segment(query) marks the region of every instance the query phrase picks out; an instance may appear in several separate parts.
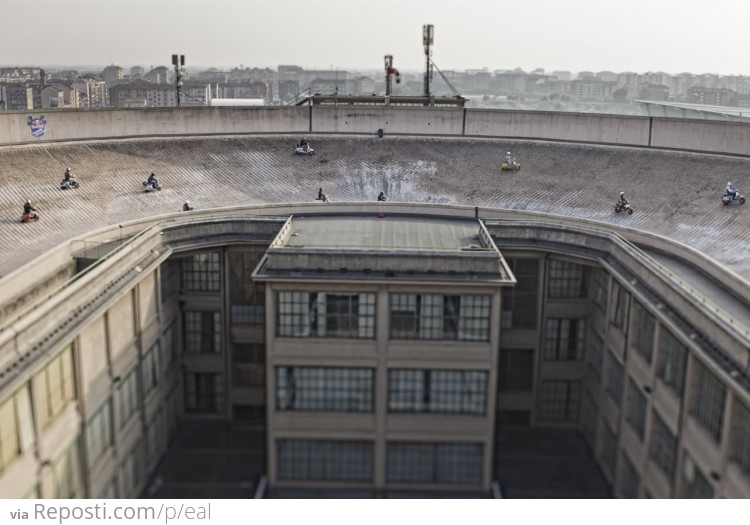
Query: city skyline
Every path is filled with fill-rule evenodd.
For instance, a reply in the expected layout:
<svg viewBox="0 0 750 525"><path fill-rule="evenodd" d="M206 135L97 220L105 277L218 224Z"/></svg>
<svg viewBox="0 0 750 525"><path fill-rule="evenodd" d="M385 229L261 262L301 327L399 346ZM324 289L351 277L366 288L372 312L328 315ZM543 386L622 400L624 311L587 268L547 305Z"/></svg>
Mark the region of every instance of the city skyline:
<svg viewBox="0 0 750 525"><path fill-rule="evenodd" d="M705 5L694 0L679 2L669 0L653 5L644 0L635 0L621 9L589 0L572 0L564 4L543 0L532 0L520 5L475 0L467 2L414 0L406 9L392 0L385 0L376 6L333 0L311 4L293 0L283 5L221 0L206 6L196 0L162 0L158 3L141 0L109 2L106 12L94 0L72 0L64 4L43 0L27 5L13 4L4 9L8 20L34 20L35 32L23 23L11 24L0 37L4 49L14 49L13 56L4 56L4 65L103 64L155 66L168 65L172 53L185 54L188 67L275 67L286 63L313 69L379 70L385 53L394 55L394 65L402 71L418 71L425 68L421 34L423 24L435 25L434 62L443 70L486 69L490 70L533 69L580 71L661 71L671 74L684 72L743 75L742 21L750 11L750 5L734 0L722 1L722 9L733 16L721 18L721 31L714 31L709 44L702 35L715 24L706 18Z"/></svg>

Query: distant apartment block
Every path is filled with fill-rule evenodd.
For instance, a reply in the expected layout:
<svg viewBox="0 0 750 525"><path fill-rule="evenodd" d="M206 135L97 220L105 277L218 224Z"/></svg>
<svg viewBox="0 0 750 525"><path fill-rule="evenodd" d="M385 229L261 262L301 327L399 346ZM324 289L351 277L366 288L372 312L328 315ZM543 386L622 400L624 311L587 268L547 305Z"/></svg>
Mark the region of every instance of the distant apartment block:
<svg viewBox="0 0 750 525"><path fill-rule="evenodd" d="M0 98L3 102L0 104L0 108L7 110L20 110L33 109L33 90L31 86L24 84L0 84Z"/></svg>

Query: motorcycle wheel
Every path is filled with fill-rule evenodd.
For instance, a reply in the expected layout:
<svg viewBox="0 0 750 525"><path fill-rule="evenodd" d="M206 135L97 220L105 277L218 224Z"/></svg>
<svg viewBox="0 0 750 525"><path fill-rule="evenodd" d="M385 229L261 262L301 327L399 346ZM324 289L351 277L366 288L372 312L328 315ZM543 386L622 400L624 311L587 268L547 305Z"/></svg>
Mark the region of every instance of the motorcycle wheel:
<svg viewBox="0 0 750 525"><path fill-rule="evenodd" d="M741 204L744 204L745 202L745 198L743 197L742 196L739 200L740 205Z"/></svg>
<svg viewBox="0 0 750 525"><path fill-rule="evenodd" d="M629 215L632 215L633 211L632 207L631 209L628 209L627 212Z"/></svg>

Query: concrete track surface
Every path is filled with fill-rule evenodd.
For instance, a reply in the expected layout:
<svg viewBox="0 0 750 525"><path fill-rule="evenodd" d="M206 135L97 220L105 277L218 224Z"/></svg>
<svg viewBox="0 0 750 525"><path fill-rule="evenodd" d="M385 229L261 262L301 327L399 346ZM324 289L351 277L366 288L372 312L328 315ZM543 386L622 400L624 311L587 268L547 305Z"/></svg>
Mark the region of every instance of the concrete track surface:
<svg viewBox="0 0 750 525"><path fill-rule="evenodd" d="M533 211L595 220L661 234L700 250L750 281L750 204L724 206L719 199L728 180L749 194L748 159L632 148L484 139L386 137L308 136L317 154L308 158L292 155L297 136L257 136L143 139L0 147L0 171L3 181L0 196L0 277L69 238L111 224L179 211L187 198L198 209L272 203L308 202L314 200L318 187L323 187L333 201L374 201L382 189L390 201L458 204ZM632 216L613 213L612 205L619 191L625 191L636 211ZM26 197L40 210L42 221L21 225L20 216ZM81 181L81 189L61 191L58 184L67 165ZM501 172L498 167L509 149L523 165L519 172ZM145 195L141 183L154 170L165 189Z"/></svg>

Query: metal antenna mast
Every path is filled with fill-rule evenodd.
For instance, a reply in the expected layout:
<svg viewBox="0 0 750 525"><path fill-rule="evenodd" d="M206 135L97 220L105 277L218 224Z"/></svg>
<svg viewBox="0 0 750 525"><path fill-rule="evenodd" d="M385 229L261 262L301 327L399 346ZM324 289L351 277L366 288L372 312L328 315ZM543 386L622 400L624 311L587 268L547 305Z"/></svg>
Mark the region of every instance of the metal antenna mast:
<svg viewBox="0 0 750 525"><path fill-rule="evenodd" d="M423 39L426 61L426 68L424 80L424 96L428 97L431 95L430 88L430 82L432 77L431 62L430 55L431 57L431 50L430 48L434 41L434 26L431 24L423 26Z"/></svg>

